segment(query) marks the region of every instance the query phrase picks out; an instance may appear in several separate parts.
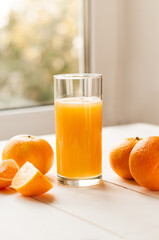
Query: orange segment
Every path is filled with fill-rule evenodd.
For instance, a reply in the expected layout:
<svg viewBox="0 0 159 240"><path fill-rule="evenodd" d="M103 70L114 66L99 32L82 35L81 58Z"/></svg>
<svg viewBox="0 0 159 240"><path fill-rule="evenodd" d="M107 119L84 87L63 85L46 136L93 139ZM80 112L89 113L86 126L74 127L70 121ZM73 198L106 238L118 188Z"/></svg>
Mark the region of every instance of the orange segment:
<svg viewBox="0 0 159 240"><path fill-rule="evenodd" d="M15 161L11 159L5 161L0 163L0 189L2 189L10 186L12 181L12 180L16 174L18 172L19 168Z"/></svg>
<svg viewBox="0 0 159 240"><path fill-rule="evenodd" d="M48 191L53 187L50 181L36 168L29 162L26 162L18 172L13 179L12 184L12 188L13 188L20 193L25 196L34 196L42 194Z"/></svg>

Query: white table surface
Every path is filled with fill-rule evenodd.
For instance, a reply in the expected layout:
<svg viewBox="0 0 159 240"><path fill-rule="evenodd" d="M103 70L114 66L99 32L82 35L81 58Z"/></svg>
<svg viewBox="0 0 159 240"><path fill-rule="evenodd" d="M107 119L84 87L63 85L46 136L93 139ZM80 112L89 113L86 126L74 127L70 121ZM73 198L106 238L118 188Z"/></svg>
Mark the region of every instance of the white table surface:
<svg viewBox="0 0 159 240"><path fill-rule="evenodd" d="M46 194L34 198L28 197L23 197L11 189L0 191L0 240L43 240L109 240L117 240L121 239L132 240L159 240L159 192L149 191L139 186L133 180L129 181L123 180L112 171L109 165L109 151L113 144L118 140L125 137L143 137L153 135L159 135L159 126L147 124L133 124L121 126L109 127L103 129L103 183L96 186L81 188L76 188L66 187L56 182L56 163L47 175L55 187ZM41 136L50 143L55 151L55 135ZM2 151L5 141L0 141L0 151Z"/></svg>

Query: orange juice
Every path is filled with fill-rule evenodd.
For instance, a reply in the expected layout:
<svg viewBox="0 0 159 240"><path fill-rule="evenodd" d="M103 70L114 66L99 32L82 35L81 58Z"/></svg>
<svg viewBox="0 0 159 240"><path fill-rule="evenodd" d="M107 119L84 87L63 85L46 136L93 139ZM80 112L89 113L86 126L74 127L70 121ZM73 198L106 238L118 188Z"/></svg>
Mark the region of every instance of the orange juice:
<svg viewBox="0 0 159 240"><path fill-rule="evenodd" d="M102 100L96 97L79 97L75 98L65 98L56 100L55 105L55 113L56 135L56 147L57 167L57 171L58 175L69 178L88 178L97 176L102 173Z"/></svg>

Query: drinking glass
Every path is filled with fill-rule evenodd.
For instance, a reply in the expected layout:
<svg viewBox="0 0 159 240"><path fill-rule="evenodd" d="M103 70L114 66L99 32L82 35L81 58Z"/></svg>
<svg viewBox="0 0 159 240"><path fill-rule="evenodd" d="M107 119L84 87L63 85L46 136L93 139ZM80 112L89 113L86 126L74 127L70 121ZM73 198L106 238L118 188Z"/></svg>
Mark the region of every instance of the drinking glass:
<svg viewBox="0 0 159 240"><path fill-rule="evenodd" d="M102 78L101 74L95 74L92 73L88 74L63 74L54 76L55 118L56 140L56 150L57 172L57 178L60 183L72 186L88 186L98 184L102 178Z"/></svg>

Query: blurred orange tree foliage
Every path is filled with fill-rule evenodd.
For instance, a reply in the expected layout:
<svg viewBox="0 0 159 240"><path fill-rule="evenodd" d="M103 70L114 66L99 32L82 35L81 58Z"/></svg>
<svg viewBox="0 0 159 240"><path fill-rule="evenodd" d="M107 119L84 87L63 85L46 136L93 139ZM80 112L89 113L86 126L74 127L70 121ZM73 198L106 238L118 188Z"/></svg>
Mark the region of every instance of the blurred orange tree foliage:
<svg viewBox="0 0 159 240"><path fill-rule="evenodd" d="M49 0L45 1L33 0L22 0L20 9L12 9L8 12L7 21L0 29L0 87L1 91L0 98L0 108L4 108L10 106L32 105L40 103L53 102L53 74L64 73L78 72L78 64L79 55L77 46L78 38L78 0Z"/></svg>

